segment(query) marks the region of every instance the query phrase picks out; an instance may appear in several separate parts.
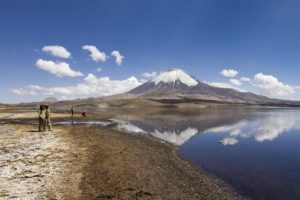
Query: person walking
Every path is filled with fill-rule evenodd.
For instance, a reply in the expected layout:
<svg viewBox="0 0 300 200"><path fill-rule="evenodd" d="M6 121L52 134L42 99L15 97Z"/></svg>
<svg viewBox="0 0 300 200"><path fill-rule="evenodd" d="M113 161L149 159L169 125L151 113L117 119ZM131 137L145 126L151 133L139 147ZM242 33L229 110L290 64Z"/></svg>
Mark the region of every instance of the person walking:
<svg viewBox="0 0 300 200"><path fill-rule="evenodd" d="M53 130L52 129L51 120L51 112L48 104L46 105L45 106L45 121L44 128L46 131L46 126L47 126L49 131Z"/></svg>
<svg viewBox="0 0 300 200"><path fill-rule="evenodd" d="M39 132L43 131L41 130L45 131L45 109L44 105L40 105L39 109L38 110L39 126Z"/></svg>

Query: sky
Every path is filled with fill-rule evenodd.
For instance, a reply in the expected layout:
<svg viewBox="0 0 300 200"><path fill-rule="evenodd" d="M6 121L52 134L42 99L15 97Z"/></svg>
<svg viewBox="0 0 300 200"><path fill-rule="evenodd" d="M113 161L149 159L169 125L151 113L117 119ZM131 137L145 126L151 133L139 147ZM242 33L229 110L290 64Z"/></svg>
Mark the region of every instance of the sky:
<svg viewBox="0 0 300 200"><path fill-rule="evenodd" d="M0 0L0 103L10 103L39 101L49 97L64 99L95 97L125 92L158 75L161 71L176 67L206 83L215 86L233 88L243 92L252 92L275 98L300 100L300 2L287 0L127 0L72 0L29 0L25 1L11 0Z"/></svg>

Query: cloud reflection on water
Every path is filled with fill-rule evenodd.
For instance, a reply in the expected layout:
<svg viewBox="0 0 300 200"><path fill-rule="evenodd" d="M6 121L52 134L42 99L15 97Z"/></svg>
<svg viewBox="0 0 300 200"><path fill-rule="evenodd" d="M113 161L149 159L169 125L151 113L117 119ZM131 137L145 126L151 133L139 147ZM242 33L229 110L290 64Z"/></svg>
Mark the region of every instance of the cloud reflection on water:
<svg viewBox="0 0 300 200"><path fill-rule="evenodd" d="M295 116L296 115L292 112L285 111L287 112L276 112L264 113L254 120L244 121L236 123L236 124L217 127L212 128L204 132L207 133L224 133L227 135L220 142L225 145L234 145L238 143L238 138L248 138L253 137L257 142L272 141L276 139L280 135L292 129L299 129L299 121L300 123L299 117Z"/></svg>
<svg viewBox="0 0 300 200"><path fill-rule="evenodd" d="M225 137L224 139L220 141L223 145L233 145L238 143L238 140L236 138L230 137Z"/></svg>

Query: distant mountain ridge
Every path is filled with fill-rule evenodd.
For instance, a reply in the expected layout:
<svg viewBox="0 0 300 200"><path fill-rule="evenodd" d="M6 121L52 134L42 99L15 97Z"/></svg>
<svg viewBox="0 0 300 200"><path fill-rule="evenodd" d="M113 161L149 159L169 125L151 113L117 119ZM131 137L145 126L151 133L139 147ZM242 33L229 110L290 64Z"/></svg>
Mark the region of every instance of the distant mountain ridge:
<svg viewBox="0 0 300 200"><path fill-rule="evenodd" d="M44 98L43 102L47 102L51 103L59 101L57 98L53 97L49 97L45 99Z"/></svg>

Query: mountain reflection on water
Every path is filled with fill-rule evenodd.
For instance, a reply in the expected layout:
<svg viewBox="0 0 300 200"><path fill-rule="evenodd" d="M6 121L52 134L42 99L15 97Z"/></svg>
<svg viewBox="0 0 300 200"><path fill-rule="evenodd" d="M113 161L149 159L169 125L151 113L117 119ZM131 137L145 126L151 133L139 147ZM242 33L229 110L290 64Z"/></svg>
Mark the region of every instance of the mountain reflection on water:
<svg viewBox="0 0 300 200"><path fill-rule="evenodd" d="M300 109L273 109L269 108L259 109L219 109L185 110L173 110L154 112L142 112L138 114L120 114L119 119L124 125L120 124L120 128L124 128L129 131L140 132L148 134L179 146L179 154L184 158L191 161L226 181L243 194L254 199L300 199Z"/></svg>
<svg viewBox="0 0 300 200"><path fill-rule="evenodd" d="M251 110L229 109L202 109L197 111L189 110L166 110L154 112L147 112L136 114L137 113L131 114L119 114L117 120L120 125L120 128L123 128L128 131L133 132L141 132L146 133L163 140L172 143L176 145L181 145L200 132L204 131L213 127L224 126L228 124L232 124L237 123L242 119L247 119L249 120L254 117L252 114L256 114Z"/></svg>

